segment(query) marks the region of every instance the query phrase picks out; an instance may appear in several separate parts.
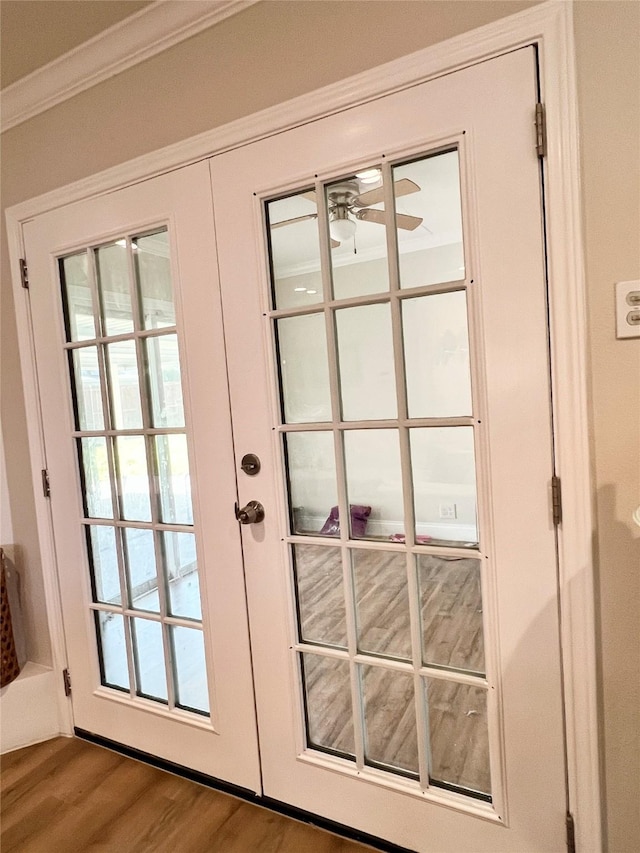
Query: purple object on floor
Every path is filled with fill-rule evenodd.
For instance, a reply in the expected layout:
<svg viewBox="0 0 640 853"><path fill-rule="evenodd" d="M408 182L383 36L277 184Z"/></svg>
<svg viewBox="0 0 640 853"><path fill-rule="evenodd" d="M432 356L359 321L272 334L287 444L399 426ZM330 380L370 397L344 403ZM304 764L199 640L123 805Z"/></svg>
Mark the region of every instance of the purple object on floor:
<svg viewBox="0 0 640 853"><path fill-rule="evenodd" d="M355 538L363 538L365 535L367 520L371 512L371 507L363 505L350 505L351 523L351 535ZM319 535L334 536L340 536L339 508L335 506L331 508L330 513L321 530Z"/></svg>

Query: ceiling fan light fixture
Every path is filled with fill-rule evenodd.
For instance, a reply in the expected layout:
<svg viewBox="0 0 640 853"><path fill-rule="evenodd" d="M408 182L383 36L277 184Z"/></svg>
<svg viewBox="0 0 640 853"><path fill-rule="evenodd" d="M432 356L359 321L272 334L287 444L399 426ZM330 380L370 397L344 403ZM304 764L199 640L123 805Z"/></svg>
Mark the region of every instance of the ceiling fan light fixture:
<svg viewBox="0 0 640 853"><path fill-rule="evenodd" d="M361 183L366 184L371 184L378 183L381 179L381 170L378 168L372 168L356 173L356 177Z"/></svg>
<svg viewBox="0 0 640 853"><path fill-rule="evenodd" d="M356 225L355 221L349 218L338 218L330 220L329 227L330 236L335 240L339 242L344 242L350 239L355 235Z"/></svg>

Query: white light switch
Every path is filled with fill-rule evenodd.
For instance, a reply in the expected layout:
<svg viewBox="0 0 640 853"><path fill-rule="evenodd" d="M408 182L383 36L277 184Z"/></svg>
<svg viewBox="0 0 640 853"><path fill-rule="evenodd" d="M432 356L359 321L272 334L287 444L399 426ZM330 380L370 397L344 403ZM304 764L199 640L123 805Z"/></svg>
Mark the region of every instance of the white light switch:
<svg viewBox="0 0 640 853"><path fill-rule="evenodd" d="M616 282L616 335L618 339L640 337L640 280Z"/></svg>

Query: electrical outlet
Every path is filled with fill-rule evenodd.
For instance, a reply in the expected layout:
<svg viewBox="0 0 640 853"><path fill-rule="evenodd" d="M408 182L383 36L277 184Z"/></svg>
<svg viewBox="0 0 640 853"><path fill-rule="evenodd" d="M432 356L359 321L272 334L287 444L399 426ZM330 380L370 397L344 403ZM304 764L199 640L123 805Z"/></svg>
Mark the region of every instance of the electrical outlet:
<svg viewBox="0 0 640 853"><path fill-rule="evenodd" d="M457 507L455 503L441 503L439 506L439 515L440 519L446 520L457 519Z"/></svg>

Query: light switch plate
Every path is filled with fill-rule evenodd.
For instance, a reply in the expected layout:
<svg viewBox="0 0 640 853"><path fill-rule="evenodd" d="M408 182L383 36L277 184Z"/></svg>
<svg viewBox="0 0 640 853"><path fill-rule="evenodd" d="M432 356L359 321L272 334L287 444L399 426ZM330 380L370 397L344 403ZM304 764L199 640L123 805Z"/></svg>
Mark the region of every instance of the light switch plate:
<svg viewBox="0 0 640 853"><path fill-rule="evenodd" d="M615 286L616 302L616 337L620 339L640 337L640 280L617 282Z"/></svg>

